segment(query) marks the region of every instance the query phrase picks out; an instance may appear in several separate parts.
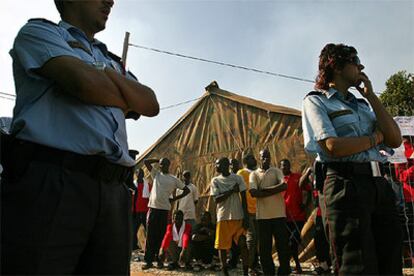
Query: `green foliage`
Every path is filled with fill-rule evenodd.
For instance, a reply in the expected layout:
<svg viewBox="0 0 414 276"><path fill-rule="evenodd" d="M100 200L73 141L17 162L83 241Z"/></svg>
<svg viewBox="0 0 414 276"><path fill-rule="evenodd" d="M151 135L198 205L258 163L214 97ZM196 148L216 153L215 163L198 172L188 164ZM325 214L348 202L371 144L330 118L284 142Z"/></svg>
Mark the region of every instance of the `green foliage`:
<svg viewBox="0 0 414 276"><path fill-rule="evenodd" d="M386 83L386 88L384 92L380 95L380 99L388 111L393 116L414 116L414 73L408 73L405 71L399 71L388 79Z"/></svg>

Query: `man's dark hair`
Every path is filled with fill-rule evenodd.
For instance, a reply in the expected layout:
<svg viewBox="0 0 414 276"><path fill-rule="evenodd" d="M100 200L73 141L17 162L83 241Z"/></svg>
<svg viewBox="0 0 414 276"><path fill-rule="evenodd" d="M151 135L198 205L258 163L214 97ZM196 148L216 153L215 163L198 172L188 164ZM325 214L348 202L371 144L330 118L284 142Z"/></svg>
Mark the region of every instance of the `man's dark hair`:
<svg viewBox="0 0 414 276"><path fill-rule="evenodd" d="M64 10L64 3L62 3L66 0L54 0L56 7L60 15L62 15Z"/></svg>
<svg viewBox="0 0 414 276"><path fill-rule="evenodd" d="M290 161L287 159L285 158L281 160L280 163L283 163L281 162L285 163L285 162L289 164L290 166Z"/></svg>
<svg viewBox="0 0 414 276"><path fill-rule="evenodd" d="M319 67L318 76L316 77L316 81L315 88L327 90L334 77L334 73L335 69L343 69L350 59L351 55L357 54L357 50L353 47L342 44L337 44L329 43L323 48L319 57Z"/></svg>
<svg viewBox="0 0 414 276"><path fill-rule="evenodd" d="M174 215L181 215L183 218L184 215L183 211L179 210L175 210L173 214Z"/></svg>

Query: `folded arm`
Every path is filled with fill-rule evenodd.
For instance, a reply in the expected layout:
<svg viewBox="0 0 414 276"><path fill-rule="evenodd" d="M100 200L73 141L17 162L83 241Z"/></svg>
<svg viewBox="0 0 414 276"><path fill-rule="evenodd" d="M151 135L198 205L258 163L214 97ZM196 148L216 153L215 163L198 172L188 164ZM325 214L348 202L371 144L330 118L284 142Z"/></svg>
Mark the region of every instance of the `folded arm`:
<svg viewBox="0 0 414 276"><path fill-rule="evenodd" d="M384 138L381 131L377 130L373 136L349 137L330 137L326 139L319 141L318 142L321 147L329 156L337 158L345 157L365 151L383 142Z"/></svg>
<svg viewBox="0 0 414 276"><path fill-rule="evenodd" d="M232 189L224 192L214 197L215 202L218 203L225 201L226 199L234 193L239 193L239 187L237 183Z"/></svg>
<svg viewBox="0 0 414 276"><path fill-rule="evenodd" d="M249 191L252 197L259 198L268 197L277 194L286 190L287 188L287 184L282 182L274 187L275 188L267 189L260 189L260 190L252 188Z"/></svg>
<svg viewBox="0 0 414 276"><path fill-rule="evenodd" d="M55 81L62 90L62 92L69 94L88 104L117 107L126 112L131 110L146 116L154 116L158 114L159 110L159 106L154 93L151 89L135 81L130 80L108 67L103 70L99 70L77 58L69 56L59 56L47 61L41 68L37 69L37 73L44 77Z"/></svg>

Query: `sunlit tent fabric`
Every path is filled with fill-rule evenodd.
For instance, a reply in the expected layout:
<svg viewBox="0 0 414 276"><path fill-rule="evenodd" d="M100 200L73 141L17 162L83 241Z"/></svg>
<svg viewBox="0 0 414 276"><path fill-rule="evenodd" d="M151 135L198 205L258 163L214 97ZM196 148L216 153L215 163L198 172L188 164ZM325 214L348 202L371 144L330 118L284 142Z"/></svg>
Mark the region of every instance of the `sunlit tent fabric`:
<svg viewBox="0 0 414 276"><path fill-rule="evenodd" d="M176 174L185 170L190 170L192 174L192 182L198 187L201 197L197 207L198 212L202 209L209 209L214 212L214 206L208 206L209 185L212 178L216 175L214 162L217 158L225 156L231 158L237 158L240 162L243 150L250 148L258 160L259 150L266 147L271 151L273 158L273 165L277 165L281 159L286 158L291 160L293 171L301 171L310 162L303 149L303 143L301 123L301 114L299 110L271 104L235 94L225 90L220 89L216 82L212 82L206 89L204 95L156 142L139 157L137 166L143 166L143 160L147 158L155 158L168 157L171 162L170 173Z"/></svg>

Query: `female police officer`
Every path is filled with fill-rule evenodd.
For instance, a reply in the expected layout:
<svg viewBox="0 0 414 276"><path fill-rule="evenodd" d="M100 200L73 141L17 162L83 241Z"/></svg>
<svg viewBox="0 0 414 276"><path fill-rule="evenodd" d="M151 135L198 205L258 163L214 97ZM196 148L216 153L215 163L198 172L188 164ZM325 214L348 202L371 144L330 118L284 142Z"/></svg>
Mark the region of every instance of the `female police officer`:
<svg viewBox="0 0 414 276"><path fill-rule="evenodd" d="M380 154L380 150L390 151L401 144L401 133L393 119L387 112L375 94L368 76L362 71L364 67L360 62L355 48L341 44L327 44L321 51L319 62L319 70L314 91L308 94L303 101L303 116L304 144L306 150L317 154L317 161L322 162L325 173L323 187L320 187L320 200L325 226L331 244L335 272L341 274L401 274L401 231L397 213L394 204L394 195L390 185L380 174L379 169L385 158ZM358 99L347 90L354 86L365 99Z"/></svg>

